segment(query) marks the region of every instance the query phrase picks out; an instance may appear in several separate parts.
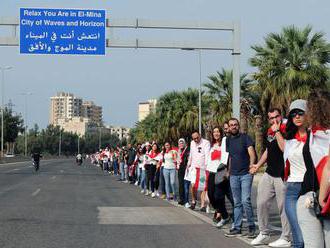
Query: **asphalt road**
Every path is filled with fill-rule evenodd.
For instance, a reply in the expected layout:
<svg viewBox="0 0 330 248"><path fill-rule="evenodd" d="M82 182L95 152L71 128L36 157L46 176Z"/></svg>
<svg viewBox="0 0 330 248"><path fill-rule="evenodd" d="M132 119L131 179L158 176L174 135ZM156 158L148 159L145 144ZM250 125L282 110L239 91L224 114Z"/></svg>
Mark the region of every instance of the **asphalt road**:
<svg viewBox="0 0 330 248"><path fill-rule="evenodd" d="M176 247L251 247L239 239L224 237L223 232L218 230L197 215L180 207L174 206L163 200L150 198L140 194L137 187L116 181L115 177L103 174L99 169L86 163L81 167L76 166L72 160L60 160L56 161L42 161L40 173L35 174L30 163L23 163L0 166L0 247L5 248L39 248L57 247L61 248L106 247Z"/></svg>

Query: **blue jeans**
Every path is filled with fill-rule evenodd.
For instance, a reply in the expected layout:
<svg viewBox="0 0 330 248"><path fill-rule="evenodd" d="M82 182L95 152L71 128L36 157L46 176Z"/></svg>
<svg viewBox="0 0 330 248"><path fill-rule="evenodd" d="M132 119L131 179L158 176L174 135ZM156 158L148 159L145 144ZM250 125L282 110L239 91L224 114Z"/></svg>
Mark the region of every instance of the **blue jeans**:
<svg viewBox="0 0 330 248"><path fill-rule="evenodd" d="M118 161L114 160L113 163L114 175L118 175Z"/></svg>
<svg viewBox="0 0 330 248"><path fill-rule="evenodd" d="M140 186L142 190L145 190L146 188L146 175L145 170L142 170L141 168L140 181Z"/></svg>
<svg viewBox="0 0 330 248"><path fill-rule="evenodd" d="M125 179L125 163L124 162L120 162L120 174L121 172L120 177L123 182Z"/></svg>
<svg viewBox="0 0 330 248"><path fill-rule="evenodd" d="M242 223L243 217L243 207L246 214L249 229L255 229L255 225L254 221L253 210L251 202L251 193L253 177L250 173L245 175L240 176L230 175L230 184L232 192L234 203L234 229L241 230Z"/></svg>
<svg viewBox="0 0 330 248"><path fill-rule="evenodd" d="M184 180L184 203L188 203L189 201L189 196L190 184L191 182L187 180Z"/></svg>
<svg viewBox="0 0 330 248"><path fill-rule="evenodd" d="M164 175L163 170L164 172L164 167L162 166L160 167L159 182L158 189L158 193L161 195L165 193L165 182Z"/></svg>
<svg viewBox="0 0 330 248"><path fill-rule="evenodd" d="M163 171L165 182L166 195L167 199L170 199L170 194L172 190L174 197L175 200L176 196L175 179L176 173L176 169L165 169L164 167Z"/></svg>
<svg viewBox="0 0 330 248"><path fill-rule="evenodd" d="M285 212L291 228L293 241L293 244L292 244L294 248L302 248L304 247L304 243L302 233L300 227L298 223L297 212L297 202L300 194L301 188L301 183L297 182L288 182L287 184L285 198Z"/></svg>

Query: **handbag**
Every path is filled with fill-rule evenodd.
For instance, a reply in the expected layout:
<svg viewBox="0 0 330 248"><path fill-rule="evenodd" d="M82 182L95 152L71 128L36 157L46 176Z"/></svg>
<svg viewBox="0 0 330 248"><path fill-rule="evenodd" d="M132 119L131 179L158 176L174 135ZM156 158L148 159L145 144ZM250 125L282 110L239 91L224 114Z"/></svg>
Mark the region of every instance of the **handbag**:
<svg viewBox="0 0 330 248"><path fill-rule="evenodd" d="M226 165L222 163L218 166L217 171L215 174L215 185L218 185L224 181L227 180L227 172Z"/></svg>

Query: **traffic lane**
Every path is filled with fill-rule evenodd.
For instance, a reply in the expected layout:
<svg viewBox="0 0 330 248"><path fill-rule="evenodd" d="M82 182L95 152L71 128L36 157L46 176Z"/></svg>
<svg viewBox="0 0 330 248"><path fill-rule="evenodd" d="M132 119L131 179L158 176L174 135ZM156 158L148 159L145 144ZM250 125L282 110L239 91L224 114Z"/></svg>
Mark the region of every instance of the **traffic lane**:
<svg viewBox="0 0 330 248"><path fill-rule="evenodd" d="M113 177L106 176L97 168L74 167L69 162L56 166L49 166L49 173L57 174L59 170L63 171L61 175L50 181L49 177L40 175L36 176L24 190L20 188L3 197L0 206L0 231L3 235L0 239L0 247L102 247L114 244L119 247L135 246L144 247L158 246L165 247L172 245L176 247L213 247L225 244L234 247L247 247L238 240L227 239L217 230L211 226L200 221L193 216L188 215L181 209L171 206L167 202L157 199L152 199L139 194L136 187L115 181ZM108 209L110 214L116 209L124 216L122 224L102 221L102 215L99 210L103 207ZM150 212L150 207L154 209L153 218L161 215L163 219L153 220L147 217L140 219L141 225L136 224L136 217L143 214L149 216L146 211ZM164 212L168 213L169 218L164 221ZM196 221L196 224L184 224L189 221ZM40 186L40 190L37 195L33 195ZM158 225L150 225L155 222ZM130 213L127 208L131 209Z"/></svg>
<svg viewBox="0 0 330 248"><path fill-rule="evenodd" d="M41 161L41 165L40 170L38 173L35 172L31 162L27 162L7 165L6 166L2 165L0 168L0 195L1 192L10 190L12 188L25 183L29 183L30 177L38 176L37 178L47 176L51 173L56 174L56 170L53 169L57 166L68 162L64 160L56 161ZM57 173L61 173L58 170Z"/></svg>

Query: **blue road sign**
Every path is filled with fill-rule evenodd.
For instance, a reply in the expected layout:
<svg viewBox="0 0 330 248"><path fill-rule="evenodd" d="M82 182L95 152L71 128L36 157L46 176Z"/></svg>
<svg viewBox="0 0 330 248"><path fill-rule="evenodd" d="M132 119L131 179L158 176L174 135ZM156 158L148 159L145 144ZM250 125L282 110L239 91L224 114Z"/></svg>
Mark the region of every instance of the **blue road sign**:
<svg viewBox="0 0 330 248"><path fill-rule="evenodd" d="M20 8L20 54L66 54L89 55L105 55L106 40L105 35L106 21L105 10L64 9L51 9L29 8Z"/></svg>

